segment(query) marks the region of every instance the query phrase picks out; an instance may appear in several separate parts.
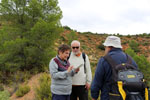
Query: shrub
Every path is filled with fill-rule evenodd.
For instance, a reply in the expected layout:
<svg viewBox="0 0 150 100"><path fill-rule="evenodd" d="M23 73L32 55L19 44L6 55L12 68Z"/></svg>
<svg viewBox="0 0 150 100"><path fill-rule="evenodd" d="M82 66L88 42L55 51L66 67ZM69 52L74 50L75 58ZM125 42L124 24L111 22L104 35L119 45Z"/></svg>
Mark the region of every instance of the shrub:
<svg viewBox="0 0 150 100"><path fill-rule="evenodd" d="M86 45L82 45L81 47L83 50L87 50L88 47Z"/></svg>
<svg viewBox="0 0 150 100"><path fill-rule="evenodd" d="M63 41L65 41L66 40L63 35L62 37L61 35L60 39Z"/></svg>
<svg viewBox="0 0 150 100"><path fill-rule="evenodd" d="M103 44L100 44L98 47L98 49L105 50L105 48Z"/></svg>
<svg viewBox="0 0 150 100"><path fill-rule="evenodd" d="M128 34L127 37L130 38L131 38L131 35Z"/></svg>
<svg viewBox="0 0 150 100"><path fill-rule="evenodd" d="M30 87L26 85L22 86L19 86L18 90L16 92L16 96L18 97L22 97L23 96L30 91Z"/></svg>
<svg viewBox="0 0 150 100"><path fill-rule="evenodd" d="M0 91L0 100L9 100L9 97L10 95L8 91Z"/></svg>
<svg viewBox="0 0 150 100"><path fill-rule="evenodd" d="M70 33L66 35L68 40L68 45L70 45L73 40L77 40L77 37L76 32L72 31Z"/></svg>
<svg viewBox="0 0 150 100"><path fill-rule="evenodd" d="M130 48L134 50L134 52L140 52L139 48L139 44L135 41L133 40L129 42L129 46L132 47Z"/></svg>
<svg viewBox="0 0 150 100"><path fill-rule="evenodd" d="M64 29L69 30L73 30L68 26L63 26Z"/></svg>
<svg viewBox="0 0 150 100"><path fill-rule="evenodd" d="M35 93L36 100L51 100L52 96L51 97L50 83L51 83L49 74L44 73L40 78L39 81L39 87L37 87L35 88L36 94Z"/></svg>
<svg viewBox="0 0 150 100"><path fill-rule="evenodd" d="M0 91L4 91L4 88L2 84L0 84Z"/></svg>
<svg viewBox="0 0 150 100"><path fill-rule="evenodd" d="M83 34L93 34L93 33L89 31L87 32L83 32Z"/></svg>
<svg viewBox="0 0 150 100"><path fill-rule="evenodd" d="M126 41L126 40L122 42L122 44L126 44L130 41Z"/></svg>
<svg viewBox="0 0 150 100"><path fill-rule="evenodd" d="M132 57L133 57L137 54L134 52L135 51L130 48L129 48L125 50L126 53Z"/></svg>
<svg viewBox="0 0 150 100"><path fill-rule="evenodd" d="M144 42L143 44L144 46L148 46L150 44L148 42Z"/></svg>

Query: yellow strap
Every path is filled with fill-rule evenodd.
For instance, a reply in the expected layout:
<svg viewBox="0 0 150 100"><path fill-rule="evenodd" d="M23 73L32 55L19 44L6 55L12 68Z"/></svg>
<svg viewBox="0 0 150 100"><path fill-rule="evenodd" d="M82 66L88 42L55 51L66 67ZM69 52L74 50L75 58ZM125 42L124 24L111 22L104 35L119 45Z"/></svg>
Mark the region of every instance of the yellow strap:
<svg viewBox="0 0 150 100"><path fill-rule="evenodd" d="M114 96L120 96L120 94L109 93L109 95Z"/></svg>
<svg viewBox="0 0 150 100"><path fill-rule="evenodd" d="M122 81L118 81L118 85L119 91L123 99L124 100L126 99L126 94L123 88L123 84Z"/></svg>
<svg viewBox="0 0 150 100"><path fill-rule="evenodd" d="M148 90L149 89L145 88L145 100L149 100L148 97L149 99L148 94Z"/></svg>

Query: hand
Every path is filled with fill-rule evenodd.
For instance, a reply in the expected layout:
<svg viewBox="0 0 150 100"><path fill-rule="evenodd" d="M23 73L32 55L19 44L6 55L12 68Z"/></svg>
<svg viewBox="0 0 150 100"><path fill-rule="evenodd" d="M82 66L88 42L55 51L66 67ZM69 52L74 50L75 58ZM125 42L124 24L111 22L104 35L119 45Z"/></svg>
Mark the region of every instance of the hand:
<svg viewBox="0 0 150 100"><path fill-rule="evenodd" d="M90 84L86 83L85 87L88 91L90 87Z"/></svg>
<svg viewBox="0 0 150 100"><path fill-rule="evenodd" d="M69 66L71 67L68 67L67 72L68 70L68 74L73 68L73 66Z"/></svg>
<svg viewBox="0 0 150 100"><path fill-rule="evenodd" d="M78 68L76 69L75 70L76 73L79 72L80 69Z"/></svg>

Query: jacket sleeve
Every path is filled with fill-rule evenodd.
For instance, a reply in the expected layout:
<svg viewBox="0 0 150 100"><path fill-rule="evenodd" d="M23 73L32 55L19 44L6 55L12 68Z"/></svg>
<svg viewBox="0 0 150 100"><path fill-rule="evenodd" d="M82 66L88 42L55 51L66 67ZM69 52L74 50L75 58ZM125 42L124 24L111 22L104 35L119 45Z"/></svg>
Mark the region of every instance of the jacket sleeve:
<svg viewBox="0 0 150 100"><path fill-rule="evenodd" d="M91 84L92 80L92 75L90 63L88 56L86 54L86 74L87 78L86 76L86 82L89 84Z"/></svg>
<svg viewBox="0 0 150 100"><path fill-rule="evenodd" d="M95 73L95 75L91 85L91 94L92 98L97 99L99 95L99 91L100 91L103 84L104 70L103 66L102 65L102 64L104 60L104 59L101 58L98 63L97 66Z"/></svg>
<svg viewBox="0 0 150 100"><path fill-rule="evenodd" d="M64 71L58 71L58 66L55 62L53 58L50 62L49 66L51 77L55 79L63 79L67 78L67 77L69 73L66 71L68 70Z"/></svg>
<svg viewBox="0 0 150 100"><path fill-rule="evenodd" d="M72 69L70 73L69 71L69 75L72 77L76 74L75 69Z"/></svg>

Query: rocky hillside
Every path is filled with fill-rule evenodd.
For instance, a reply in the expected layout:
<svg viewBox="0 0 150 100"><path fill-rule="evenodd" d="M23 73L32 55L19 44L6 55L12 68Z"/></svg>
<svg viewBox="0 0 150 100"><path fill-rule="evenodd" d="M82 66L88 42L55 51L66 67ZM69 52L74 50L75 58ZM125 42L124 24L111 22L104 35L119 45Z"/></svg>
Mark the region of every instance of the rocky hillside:
<svg viewBox="0 0 150 100"><path fill-rule="evenodd" d="M79 40L81 43L81 50L87 54L88 54L91 64L92 68L93 66L92 70L95 69L97 63L100 57L104 55L104 48L102 44L108 35L106 34L93 34L86 32L88 33L83 33L75 32L75 35L74 35L78 41ZM145 55L150 61L150 36L140 35L131 36L127 35L129 36L118 36L121 38L122 42L123 50L127 49L129 46L129 42L133 40L137 42L139 46L138 47L139 51L138 52L139 56L141 54ZM17 98L15 94L12 95L11 100L31 100L35 97L34 88L35 85L38 85L38 79L40 75L41 74L38 74L34 76L28 81L28 85L31 87L31 91L29 93L22 97L21 98ZM55 42L55 48L56 50L59 45L64 43L67 44L70 42L68 41L72 39L68 37L71 35L72 35L72 30L65 30L61 35L59 39ZM94 75L94 70L93 73ZM75 37L71 37L73 38Z"/></svg>
<svg viewBox="0 0 150 100"><path fill-rule="evenodd" d="M105 40L108 35L109 34L93 34L89 32L84 33L76 32L75 33L77 37L78 38L75 38L81 42L81 50L89 55L90 60L92 63L96 63L98 59L102 56L103 56L104 52L104 48L102 44ZM129 36L131 35L125 36L118 35L121 39L122 44L123 48L123 50L127 50L125 49L129 48L129 42L133 41L133 39L136 43L137 41L138 46L138 50L140 50L136 53L139 55L142 54L146 56L149 60L150 56L150 35L143 34L141 35L137 35ZM56 46L57 46L63 43L68 43L68 39L69 41L68 35L71 35L72 34L72 30L65 30L63 34L62 32L60 39L59 38L59 43L57 40Z"/></svg>

